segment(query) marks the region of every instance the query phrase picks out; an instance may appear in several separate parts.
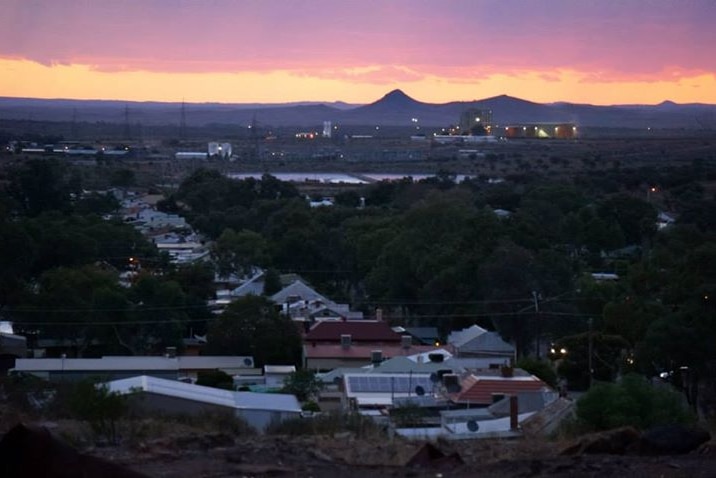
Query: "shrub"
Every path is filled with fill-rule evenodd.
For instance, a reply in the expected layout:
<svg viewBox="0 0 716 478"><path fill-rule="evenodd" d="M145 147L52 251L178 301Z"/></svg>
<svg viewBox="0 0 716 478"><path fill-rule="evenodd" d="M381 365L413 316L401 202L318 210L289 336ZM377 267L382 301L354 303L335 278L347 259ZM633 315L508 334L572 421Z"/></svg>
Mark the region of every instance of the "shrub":
<svg viewBox="0 0 716 478"><path fill-rule="evenodd" d="M318 403L314 401L309 401L305 403L301 407L303 411L312 412L319 412L321 411L320 407Z"/></svg>
<svg viewBox="0 0 716 478"><path fill-rule="evenodd" d="M300 370L291 373L285 380L282 391L283 393L294 394L298 400L302 402L316 397L323 387L323 383L315 375L315 373L309 370Z"/></svg>
<svg viewBox="0 0 716 478"><path fill-rule="evenodd" d="M118 393L109 391L107 384L96 384L92 381L87 380L78 383L74 386L70 396L69 405L70 411L78 418L88 422L96 436L112 443L117 443L117 421L124 416L128 408L124 397Z"/></svg>
<svg viewBox="0 0 716 478"><path fill-rule="evenodd" d="M226 373L220 370L214 370L210 371L204 371L198 373L196 384L209 387L233 391L234 389L233 378Z"/></svg>
<svg viewBox="0 0 716 478"><path fill-rule="evenodd" d="M597 383L584 395L578 400L576 413L579 424L589 430L604 430L622 426L632 426L642 429L657 425L692 422L694 418L680 394L672 389L653 385L644 377L636 374L631 374L623 377L621 381L616 383Z"/></svg>
<svg viewBox="0 0 716 478"><path fill-rule="evenodd" d="M344 432L348 431L353 433L358 437L374 437L377 435L385 435L385 429L376 423L373 419L361 415L357 413L338 413L321 414L311 418L299 418L275 423L269 426L266 432L269 434L290 435L332 435L336 433Z"/></svg>

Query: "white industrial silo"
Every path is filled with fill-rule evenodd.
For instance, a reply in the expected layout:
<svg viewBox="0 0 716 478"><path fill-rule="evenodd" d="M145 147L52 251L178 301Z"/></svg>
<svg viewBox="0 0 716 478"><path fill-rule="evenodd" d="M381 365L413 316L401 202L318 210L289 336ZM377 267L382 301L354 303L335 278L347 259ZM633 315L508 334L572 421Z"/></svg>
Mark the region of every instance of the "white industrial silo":
<svg viewBox="0 0 716 478"><path fill-rule="evenodd" d="M232 147L231 143L222 143L221 146L221 156L225 158L230 158L232 154Z"/></svg>

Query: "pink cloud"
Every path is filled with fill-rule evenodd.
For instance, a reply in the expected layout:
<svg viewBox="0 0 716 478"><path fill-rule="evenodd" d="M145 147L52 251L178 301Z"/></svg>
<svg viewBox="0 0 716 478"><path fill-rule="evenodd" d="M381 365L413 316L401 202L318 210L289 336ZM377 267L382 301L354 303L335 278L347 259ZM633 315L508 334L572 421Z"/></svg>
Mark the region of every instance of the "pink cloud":
<svg viewBox="0 0 716 478"><path fill-rule="evenodd" d="M4 14L0 21L0 57L20 57L45 64L84 64L103 72L126 71L189 72L203 73L286 70L314 74L326 71L340 76L366 65L377 65L379 70L353 74L355 81L375 82L406 81L428 75L478 79L499 73L512 74L522 71L540 71L547 79L556 81L558 76L548 72L565 69L585 72L589 78L616 81L633 78L656 80L666 74L685 75L695 71L716 72L716 57L708 46L716 44L716 4L710 0L651 0L646 7L643 2L551 0L536 6L520 0L455 0L442 4L427 0L296 0L290 1L232 0L4 0Z"/></svg>

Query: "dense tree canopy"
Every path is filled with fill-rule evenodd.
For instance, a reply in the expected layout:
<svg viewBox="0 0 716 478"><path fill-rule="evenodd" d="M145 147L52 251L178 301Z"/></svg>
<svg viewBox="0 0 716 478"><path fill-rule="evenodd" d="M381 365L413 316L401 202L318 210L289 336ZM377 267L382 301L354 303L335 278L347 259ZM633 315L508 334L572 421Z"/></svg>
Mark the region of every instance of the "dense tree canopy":
<svg viewBox="0 0 716 478"><path fill-rule="evenodd" d="M216 170L198 169L160 204L163 209L181 214L211 241L216 269L224 274L246 272L256 265L272 270L266 293L278 288L277 273L298 273L322 293L338 301L347 301L370 316L380 306L389 319L404 325L434 325L444 332L477 323L517 342L520 356L534 349L536 334L564 343L569 351L560 370L573 382L587 384L590 342L595 378L611 379L633 369L653 375L686 367L703 377L714 374L716 327L712 319L716 297L715 203L708 182L716 179L716 169L706 162L639 168L618 164L597 174L587 172L557 181L538 174L525 159L514 158L522 170L496 183L480 176L458 183L448 170L428 180L383 181L339 193L332 208L311 208L294 186L270 176L235 180ZM141 352L174 343L190 329L203 332L209 316L203 304L211 295L212 267L171 268L131 226L98 217L114 207L109 199L82 195L81 175L61 163L31 161L8 170L0 199L0 241L9 246L0 251L0 304L4 312L25 311L21 322L40 324L28 311L53 308L43 323L73 323L82 341L97 336L113 340L117 351ZM259 363L297 362L297 333L265 297L240 300L207 327L213 352L254 355ZM143 273L125 290L116 286L116 273L125 269L130 255L142 258ZM659 231L656 211L667 210L677 218L676 224ZM618 281L594 281L591 272L618 272ZM112 182L131 184L129 174L117 173ZM659 193L649 196L650 185L659 185ZM585 157L585 169L595 157ZM499 156L484 160L495 164Z"/></svg>

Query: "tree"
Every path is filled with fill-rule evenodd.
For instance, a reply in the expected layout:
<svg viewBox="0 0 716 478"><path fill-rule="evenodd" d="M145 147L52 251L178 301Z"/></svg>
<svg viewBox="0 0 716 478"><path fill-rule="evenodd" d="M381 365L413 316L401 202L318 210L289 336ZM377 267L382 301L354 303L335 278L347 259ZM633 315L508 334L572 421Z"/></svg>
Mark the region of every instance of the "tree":
<svg viewBox="0 0 716 478"><path fill-rule="evenodd" d="M287 317L279 314L274 303L264 297L250 295L231 303L219 317L210 323L207 338L207 353L219 355L252 355L257 366L269 364L299 364L301 354L301 340L297 326Z"/></svg>
<svg viewBox="0 0 716 478"><path fill-rule="evenodd" d="M656 231L656 227L657 211L651 204L645 201L634 197L623 195L617 195L602 202L598 208L598 212L599 216L608 222L612 220L618 223L624 235L625 240L627 244L641 244L646 240L651 238Z"/></svg>
<svg viewBox="0 0 716 478"><path fill-rule="evenodd" d="M303 402L314 399L323 388L323 384L320 379L318 379L313 371L307 370L298 370L291 373L285 380L282 392L285 393L294 394L299 401Z"/></svg>
<svg viewBox="0 0 716 478"><path fill-rule="evenodd" d="M282 289L282 285L280 275L277 270L273 268L269 268L264 275L264 283L263 296L271 296L278 292Z"/></svg>
<svg viewBox="0 0 716 478"><path fill-rule="evenodd" d="M58 268L46 271L40 276L36 292L29 297L29 302L15 312L21 319L22 328L29 330L39 330L42 336L58 339L65 339L73 343L81 357L97 341L105 336L107 328L101 324L113 317L121 317L126 306L126 291L118 284L116 274L91 265L78 268Z"/></svg>
<svg viewBox="0 0 716 478"><path fill-rule="evenodd" d="M516 364L517 367L524 370L540 379L544 382L552 387L557 387L557 375L551 364L546 361L528 357L522 357Z"/></svg>
<svg viewBox="0 0 716 478"><path fill-rule="evenodd" d="M130 290L128 296L128 305L124 323L115 324L113 328L116 340L120 345L134 355L144 355L164 351L167 346L182 347L182 338L186 336L188 323L190 318L187 312L187 297L178 282L164 278L142 273Z"/></svg>
<svg viewBox="0 0 716 478"><path fill-rule="evenodd" d="M79 194L82 190L71 186L67 167L55 160L33 159L11 168L8 173L9 180L8 191L20 207L21 213L30 216L36 216L44 212L56 210L67 212L70 208L71 193Z"/></svg>
<svg viewBox="0 0 716 478"><path fill-rule="evenodd" d="M231 229L226 229L212 246L212 256L217 264L218 270L221 275L227 276L232 273L238 273L243 275L247 275L251 273L254 267L266 265L268 261L268 245L265 239L259 234L253 231L248 230L244 230L237 232Z"/></svg>

